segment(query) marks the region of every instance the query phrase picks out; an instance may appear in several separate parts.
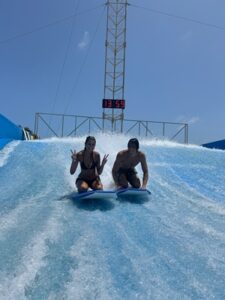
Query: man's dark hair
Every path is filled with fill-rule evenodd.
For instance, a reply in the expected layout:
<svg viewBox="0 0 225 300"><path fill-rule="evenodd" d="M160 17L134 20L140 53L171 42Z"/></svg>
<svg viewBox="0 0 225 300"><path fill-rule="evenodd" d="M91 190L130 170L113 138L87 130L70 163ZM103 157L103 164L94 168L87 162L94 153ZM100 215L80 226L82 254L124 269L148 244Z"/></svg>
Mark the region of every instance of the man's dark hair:
<svg viewBox="0 0 225 300"><path fill-rule="evenodd" d="M128 143L128 148L131 147L135 147L137 151L139 148L139 143L138 139L134 138L133 138L129 140Z"/></svg>

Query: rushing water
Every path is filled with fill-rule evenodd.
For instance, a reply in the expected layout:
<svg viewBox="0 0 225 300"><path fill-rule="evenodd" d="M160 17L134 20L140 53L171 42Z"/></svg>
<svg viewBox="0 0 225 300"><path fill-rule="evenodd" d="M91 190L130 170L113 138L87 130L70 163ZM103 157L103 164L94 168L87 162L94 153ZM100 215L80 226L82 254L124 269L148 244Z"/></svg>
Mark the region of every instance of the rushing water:
<svg viewBox="0 0 225 300"><path fill-rule="evenodd" d="M187 146L166 142L144 140L140 142L142 151L146 153L149 167L150 178L148 187L152 193L149 201L121 201L117 200L85 201L73 201L75 177L70 175L69 171L71 159L70 149L82 150L85 137L75 138L25 142L13 142L5 146L0 152L0 299L142 299L225 299L225 152L194 146ZM98 135L96 149L102 156L109 153L109 159L101 176L105 189L112 189L111 169L117 152L127 147L127 136L118 136ZM137 169L142 178L141 169Z"/></svg>

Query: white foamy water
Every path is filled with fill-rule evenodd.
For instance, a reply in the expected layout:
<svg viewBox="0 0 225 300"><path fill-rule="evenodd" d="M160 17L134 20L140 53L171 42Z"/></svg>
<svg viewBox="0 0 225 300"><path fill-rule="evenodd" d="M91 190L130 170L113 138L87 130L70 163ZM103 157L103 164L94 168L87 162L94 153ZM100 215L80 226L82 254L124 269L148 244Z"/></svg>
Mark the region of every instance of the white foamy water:
<svg viewBox="0 0 225 300"><path fill-rule="evenodd" d="M14 141L8 144L1 150L0 151L0 167L4 166L6 164L11 152L13 152L20 142L21 141Z"/></svg>

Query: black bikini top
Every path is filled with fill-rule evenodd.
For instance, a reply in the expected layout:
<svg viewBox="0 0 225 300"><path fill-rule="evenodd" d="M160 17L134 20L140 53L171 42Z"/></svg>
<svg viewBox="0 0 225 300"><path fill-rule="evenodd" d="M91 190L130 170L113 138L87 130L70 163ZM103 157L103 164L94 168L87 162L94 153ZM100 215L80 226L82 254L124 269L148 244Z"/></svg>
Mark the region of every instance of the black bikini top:
<svg viewBox="0 0 225 300"><path fill-rule="evenodd" d="M90 167L87 167L84 162L83 160L80 164L81 166L81 169L86 170L95 169L97 165L95 161L94 160L94 156L93 151L91 155L92 157L92 163ZM85 149L83 152L83 159L84 157L84 153Z"/></svg>

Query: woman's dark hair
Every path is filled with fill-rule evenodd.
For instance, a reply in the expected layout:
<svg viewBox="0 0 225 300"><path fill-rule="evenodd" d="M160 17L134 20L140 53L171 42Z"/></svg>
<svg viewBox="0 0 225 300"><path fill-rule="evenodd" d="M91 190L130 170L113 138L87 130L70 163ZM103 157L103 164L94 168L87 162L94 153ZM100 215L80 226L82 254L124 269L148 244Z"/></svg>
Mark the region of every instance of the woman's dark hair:
<svg viewBox="0 0 225 300"><path fill-rule="evenodd" d="M129 140L128 143L128 148L131 147L135 147L137 151L139 148L139 143L138 139L134 138L133 138Z"/></svg>
<svg viewBox="0 0 225 300"><path fill-rule="evenodd" d="M85 145L91 140L95 142L96 145L96 140L94 136L88 136L85 141Z"/></svg>

